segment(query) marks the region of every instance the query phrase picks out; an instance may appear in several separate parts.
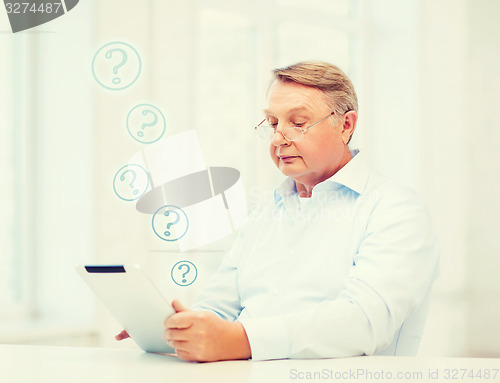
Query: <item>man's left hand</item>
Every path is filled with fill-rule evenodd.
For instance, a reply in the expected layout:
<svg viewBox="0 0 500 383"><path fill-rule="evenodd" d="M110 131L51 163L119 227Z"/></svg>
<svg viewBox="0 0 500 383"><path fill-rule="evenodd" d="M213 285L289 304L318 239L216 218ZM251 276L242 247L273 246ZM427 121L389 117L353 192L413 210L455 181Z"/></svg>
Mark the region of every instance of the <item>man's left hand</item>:
<svg viewBox="0 0 500 383"><path fill-rule="evenodd" d="M178 300L173 300L172 305L176 312L165 320L164 325L165 327L164 338L171 347L175 348L177 355L182 359L189 361L214 361L223 360L246 359L251 358L251 351L247 336L242 324L238 322L231 322L217 317L214 313L207 311L192 311L183 306Z"/></svg>

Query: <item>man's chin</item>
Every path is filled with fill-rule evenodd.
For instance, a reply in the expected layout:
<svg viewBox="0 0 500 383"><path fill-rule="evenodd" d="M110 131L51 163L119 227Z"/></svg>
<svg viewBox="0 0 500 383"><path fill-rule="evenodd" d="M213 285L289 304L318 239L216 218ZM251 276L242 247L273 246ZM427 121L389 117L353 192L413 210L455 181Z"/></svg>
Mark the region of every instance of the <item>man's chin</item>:
<svg viewBox="0 0 500 383"><path fill-rule="evenodd" d="M279 169L284 175L289 177L293 178L300 175L302 173L298 167L291 164L280 164Z"/></svg>

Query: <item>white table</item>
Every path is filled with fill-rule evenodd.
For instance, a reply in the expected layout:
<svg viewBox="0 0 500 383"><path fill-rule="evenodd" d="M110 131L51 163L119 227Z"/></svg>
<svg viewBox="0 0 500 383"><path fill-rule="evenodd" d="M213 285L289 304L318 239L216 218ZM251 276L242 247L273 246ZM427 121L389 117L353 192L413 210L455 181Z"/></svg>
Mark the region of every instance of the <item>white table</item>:
<svg viewBox="0 0 500 383"><path fill-rule="evenodd" d="M172 356L145 353L138 349L87 348L15 345L0 345L0 383L80 383L117 382L122 383L133 382L137 383L172 382L208 382L256 382L260 383L275 382L309 382L313 381L330 382L344 381L369 382L426 382L471 382L475 383L500 382L500 370L494 375L495 369L500 369L500 359L444 358L367 357L303 360L281 360L257 362L249 361L234 361L210 363L189 363ZM466 369L466 373L482 371L483 379L466 377L462 378L463 370L459 369ZM488 369L490 379L483 378Z"/></svg>

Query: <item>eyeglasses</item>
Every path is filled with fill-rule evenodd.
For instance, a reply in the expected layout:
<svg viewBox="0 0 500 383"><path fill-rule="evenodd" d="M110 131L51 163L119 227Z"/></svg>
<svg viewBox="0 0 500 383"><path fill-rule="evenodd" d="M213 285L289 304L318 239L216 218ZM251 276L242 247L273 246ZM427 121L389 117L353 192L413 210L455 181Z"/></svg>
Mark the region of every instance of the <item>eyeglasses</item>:
<svg viewBox="0 0 500 383"><path fill-rule="evenodd" d="M296 127L285 127L280 130L276 128L277 124L262 125L266 120L265 118L259 125L254 128L258 132L259 137L267 141L271 141L274 137L277 132L281 133L287 141L299 141L304 139L305 133L311 128L316 125L320 123L335 113L333 110L330 114L313 124L306 128Z"/></svg>

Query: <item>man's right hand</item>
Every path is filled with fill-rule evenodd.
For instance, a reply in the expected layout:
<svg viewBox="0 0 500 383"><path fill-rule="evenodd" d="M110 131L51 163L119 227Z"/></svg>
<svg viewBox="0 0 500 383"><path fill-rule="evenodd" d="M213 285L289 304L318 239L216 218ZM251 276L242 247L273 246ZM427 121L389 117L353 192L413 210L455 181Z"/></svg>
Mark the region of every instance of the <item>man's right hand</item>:
<svg viewBox="0 0 500 383"><path fill-rule="evenodd" d="M124 339L126 339L130 337L128 333L124 330L122 331L118 334L115 337L116 340L120 341Z"/></svg>

